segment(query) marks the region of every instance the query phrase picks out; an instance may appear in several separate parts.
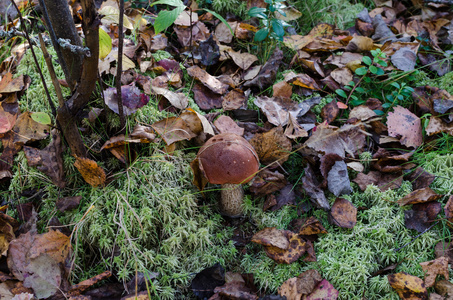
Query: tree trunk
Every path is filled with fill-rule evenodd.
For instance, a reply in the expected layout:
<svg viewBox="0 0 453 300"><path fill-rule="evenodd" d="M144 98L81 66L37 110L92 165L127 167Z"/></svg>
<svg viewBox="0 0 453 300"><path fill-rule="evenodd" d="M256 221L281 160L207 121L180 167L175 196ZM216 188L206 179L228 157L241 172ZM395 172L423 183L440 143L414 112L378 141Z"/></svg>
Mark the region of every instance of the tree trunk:
<svg viewBox="0 0 453 300"><path fill-rule="evenodd" d="M73 18L69 8L67 0L43 0L53 29L57 37L58 38L69 39L72 45L83 46L80 38L77 32ZM61 49L62 57L58 57L59 60L64 60L70 74L64 74L70 77L68 83L72 90L75 87L81 76L83 57L73 53L68 49Z"/></svg>

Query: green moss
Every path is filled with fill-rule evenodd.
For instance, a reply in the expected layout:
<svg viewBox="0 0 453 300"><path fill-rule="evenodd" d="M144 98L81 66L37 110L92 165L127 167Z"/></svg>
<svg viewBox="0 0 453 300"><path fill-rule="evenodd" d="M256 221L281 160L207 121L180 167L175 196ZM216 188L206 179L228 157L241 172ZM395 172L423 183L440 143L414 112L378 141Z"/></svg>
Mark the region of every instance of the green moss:
<svg viewBox="0 0 453 300"><path fill-rule="evenodd" d="M348 1L338 0L314 0L300 1L292 0L288 2L293 5L302 13L302 17L298 21L299 30L301 34L306 34L315 26L320 23L336 24L339 29L346 29L353 26L357 15L365 6L361 3L352 4Z"/></svg>
<svg viewBox="0 0 453 300"><path fill-rule="evenodd" d="M441 77L429 78L428 74L423 71L419 71L415 76L415 81L414 86L423 86L427 85L435 87L446 90L448 93L453 94L453 87L451 83L453 79L453 72L450 72Z"/></svg>
<svg viewBox="0 0 453 300"><path fill-rule="evenodd" d="M15 76L24 75L30 76L31 80L31 84L19 101L21 111L46 112L50 112L51 110L47 98L44 87L39 74L38 69L35 64L31 51L27 49L27 51L17 67L17 72ZM55 107L58 107L58 100L50 76L46 63L41 50L37 47L33 47L40 67L42 72L50 94ZM57 78L62 79L65 77L60 65L53 60L54 67ZM46 49L53 58L57 57L55 50L51 46ZM66 97L70 95L70 89L62 87L63 97Z"/></svg>
<svg viewBox="0 0 453 300"><path fill-rule="evenodd" d="M84 188L64 191L66 195L82 195L82 202L77 211L57 213L55 209L55 201L62 195L43 175L24 165L23 153L18 155L17 168L21 168L21 172L15 172L10 192L17 196L25 186L40 185L46 193L40 213L44 219L56 214L64 224L75 224L73 244L75 248L75 261L78 271L73 274L75 283L94 275L101 269L113 269L122 280L130 279L134 275L136 270L157 272L161 275L153 283L158 292L160 299L171 299L182 293L186 292L193 273L219 262L225 266L235 259L237 252L231 240L232 230L221 226L221 216L212 211L209 206L198 206L199 195L192 185L189 161L194 157L178 152L172 158L155 152L153 156L140 158L127 171L116 175L114 181L104 188L88 188L85 183Z"/></svg>
<svg viewBox="0 0 453 300"><path fill-rule="evenodd" d="M426 162L422 165L425 170L430 173L436 175L434 182L429 186L439 194L447 195L451 195L453 192L453 154L439 155L434 152L426 154Z"/></svg>
<svg viewBox="0 0 453 300"><path fill-rule="evenodd" d="M244 19L247 17L247 4L245 1L235 0L212 0L212 9L216 12L223 16L224 16L228 13L232 13L241 18Z"/></svg>
<svg viewBox="0 0 453 300"><path fill-rule="evenodd" d="M315 250L318 262L306 263L301 260L289 265L278 265L265 255L260 246L250 246L249 252L258 254L248 254L244 256L241 266L246 272L254 273L257 282L260 287L274 293L280 285L289 278L296 276L308 269L313 268L318 270L340 293L339 299L361 299L362 295L368 299L400 299L388 283L386 276L378 276L370 278L371 274L379 269L394 263L400 262L395 272L406 272L423 278L423 272L418 263L434 259L433 248L439 234L435 229L424 234L410 243L416 233L404 228L404 210L394 203L412 190L410 182L404 182L400 190L381 192L376 186L369 186L365 192L356 192L346 197L356 206L365 206L370 209L358 212L357 223L353 229L344 229L327 224L327 213L321 210L316 210L315 215L323 224L329 233L321 236L315 244ZM259 208L253 209L249 207L247 211L251 214L259 229L274 226L285 230L290 220L294 215L295 208L285 207L280 211L269 213L263 213ZM409 244L397 252L393 251L409 242Z"/></svg>

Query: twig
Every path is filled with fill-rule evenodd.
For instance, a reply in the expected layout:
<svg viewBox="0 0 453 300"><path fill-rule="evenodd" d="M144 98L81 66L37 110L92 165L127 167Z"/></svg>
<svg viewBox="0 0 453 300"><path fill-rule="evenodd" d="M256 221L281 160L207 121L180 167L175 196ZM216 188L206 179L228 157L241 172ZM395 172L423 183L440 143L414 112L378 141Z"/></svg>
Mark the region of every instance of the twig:
<svg viewBox="0 0 453 300"><path fill-rule="evenodd" d="M433 3L444 4L453 5L453 0L425 0L422 2L427 3Z"/></svg>
<svg viewBox="0 0 453 300"><path fill-rule="evenodd" d="M17 11L19 16L22 28L26 38L30 46L30 48L34 61L42 82L48 101L52 111L53 116L56 118L56 109L52 101L47 85L38 61L35 53L33 47L31 40L25 25L25 22L21 13L14 0L10 0L10 1Z"/></svg>
<svg viewBox="0 0 453 300"><path fill-rule="evenodd" d="M123 49L123 26L124 4L124 0L118 0L119 4L119 19L118 30L119 32L118 37L119 41L118 46L118 54L117 69L116 82L117 94L118 108L120 120L121 131L125 131L125 119L123 107L121 88L122 61Z"/></svg>
<svg viewBox="0 0 453 300"><path fill-rule="evenodd" d="M50 76L56 92L58 100L60 106L62 106L66 103L63 97L60 84L56 76L51 59L50 55L48 53L46 48L44 44L44 41L41 34L39 34L39 38L42 52L43 52L44 58L46 62L48 70L49 70ZM55 108L53 107L53 114L57 112L54 112Z"/></svg>
<svg viewBox="0 0 453 300"><path fill-rule="evenodd" d="M70 39L67 39L59 38L58 41L59 46L64 49L68 49L73 53L88 57L91 57L91 52L89 48L87 47L83 47L75 45L72 45Z"/></svg>

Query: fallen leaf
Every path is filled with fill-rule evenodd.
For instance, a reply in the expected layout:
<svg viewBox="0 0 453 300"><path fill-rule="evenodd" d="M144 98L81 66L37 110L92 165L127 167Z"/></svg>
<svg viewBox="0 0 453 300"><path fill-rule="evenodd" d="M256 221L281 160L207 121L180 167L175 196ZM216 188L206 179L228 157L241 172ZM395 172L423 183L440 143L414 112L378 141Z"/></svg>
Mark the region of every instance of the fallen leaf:
<svg viewBox="0 0 453 300"><path fill-rule="evenodd" d="M155 87L157 86L152 86L151 88L153 92L157 95L163 96L163 97L169 101L171 105L179 109L185 109L188 105L188 100L187 96L183 93L177 93L169 90L165 88Z"/></svg>
<svg viewBox="0 0 453 300"><path fill-rule="evenodd" d="M0 102L0 134L5 133L11 130L14 126L15 125L18 114L18 103L8 105L8 104L3 102ZM12 110L10 109L13 108Z"/></svg>
<svg viewBox="0 0 453 300"><path fill-rule="evenodd" d="M433 286L435 282L437 275L443 275L446 280L449 280L448 261L449 260L445 257L441 257L434 260L420 263L420 264L422 268L425 273L425 287L429 288Z"/></svg>
<svg viewBox="0 0 453 300"><path fill-rule="evenodd" d="M309 165L304 169L305 175L302 179L303 189L310 197L310 201L313 202L316 207L321 208L325 210L329 210L330 206L326 198L323 189L319 188L319 184L311 167Z"/></svg>
<svg viewBox="0 0 453 300"><path fill-rule="evenodd" d="M242 53L234 51L229 51L228 53L238 67L239 66L241 69L246 70L250 68L250 67L254 62L258 61L258 58L254 55L246 52Z"/></svg>
<svg viewBox="0 0 453 300"><path fill-rule="evenodd" d="M0 94L4 94L11 93L19 92L23 90L25 86L24 77L24 75L21 75L16 78L13 79L13 75L9 72L6 73L6 74L1 77L0 86Z"/></svg>
<svg viewBox="0 0 453 300"><path fill-rule="evenodd" d="M298 233L301 235L315 235L323 233L323 234L327 233L327 231L323 226L320 221L313 216L312 216L306 220L300 229Z"/></svg>
<svg viewBox="0 0 453 300"><path fill-rule="evenodd" d="M427 172L421 167L417 167L416 169L411 172L407 175L406 176L406 180L410 181L412 184L413 190L423 189L424 188L429 187L429 185L433 182L436 177L436 176Z"/></svg>
<svg viewBox="0 0 453 300"><path fill-rule="evenodd" d="M443 196L438 194L437 193L428 187L426 188L420 189L412 192L397 201L397 203L401 206L402 206L419 203L429 202L437 200Z"/></svg>
<svg viewBox="0 0 453 300"><path fill-rule="evenodd" d="M225 111L227 111L239 109L243 107L246 103L246 97L243 91L239 89L233 89L223 96L222 97L222 106Z"/></svg>
<svg viewBox="0 0 453 300"><path fill-rule="evenodd" d="M442 211L441 203L435 201L430 202L414 204L410 210L404 211L405 223L406 228L415 230L421 233L425 232L429 227L433 225L433 223L436 219L438 214Z"/></svg>
<svg viewBox="0 0 453 300"><path fill-rule="evenodd" d="M287 160L292 149L292 145L290 140L284 136L283 132L283 128L281 127L275 127L269 131L264 133L257 133L250 141L250 143L254 148L259 157L261 164L268 165L277 162L280 164L282 164Z"/></svg>
<svg viewBox="0 0 453 300"><path fill-rule="evenodd" d="M251 239L252 242L265 246L273 246L284 250L288 249L289 245L289 242L286 236L282 230L279 230L274 227L267 227L269 228L265 228L254 235Z"/></svg>
<svg viewBox="0 0 453 300"><path fill-rule="evenodd" d="M291 85L284 81L281 81L273 85L273 97L278 97L290 99L292 94L292 89Z"/></svg>
<svg viewBox="0 0 453 300"><path fill-rule="evenodd" d="M344 194L348 194L352 193L352 190L348 175L347 167L345 162L341 160L342 161L336 161L328 173L327 179L329 191L333 193L337 197Z"/></svg>
<svg viewBox="0 0 453 300"><path fill-rule="evenodd" d="M52 136L52 140L44 149L40 150L32 147L24 146L24 152L28 161L29 165L35 167L42 172L51 178L52 182L57 186L61 188L64 188L66 184L64 180L63 160L60 135L56 129L51 132Z"/></svg>
<svg viewBox="0 0 453 300"><path fill-rule="evenodd" d="M214 125L220 133L225 133L229 132L230 133L234 133L240 136L244 135L244 129L238 126L234 120L227 116L223 115L216 119L213 124L215 124Z"/></svg>
<svg viewBox="0 0 453 300"><path fill-rule="evenodd" d="M103 169L97 165L97 163L91 159L78 157L74 155L76 159L74 166L78 169L85 181L94 187L101 186L105 184L106 179L106 175Z"/></svg>
<svg viewBox="0 0 453 300"><path fill-rule="evenodd" d="M222 95L226 93L229 87L228 85L224 84L217 79L213 76L212 76L198 66L193 66L189 68L188 67L187 71L189 75L197 80L198 80L204 85L214 92L218 94Z"/></svg>
<svg viewBox="0 0 453 300"><path fill-rule="evenodd" d="M406 72L414 70L417 58L417 56L415 52L409 48L407 47L403 47L396 51L391 57L391 61L394 66L398 69Z"/></svg>
<svg viewBox="0 0 453 300"><path fill-rule="evenodd" d="M337 198L332 206L331 210L329 214L329 220L331 223L343 228L353 228L357 221L357 208L349 201L343 198Z"/></svg>
<svg viewBox="0 0 453 300"><path fill-rule="evenodd" d="M288 183L284 175L276 171L272 171L267 168L259 171L259 172L255 177L249 189L253 193L257 196L263 196L271 194L285 187Z"/></svg>
<svg viewBox="0 0 453 300"><path fill-rule="evenodd" d="M365 138L368 134L361 128L362 126L360 122L356 124L346 124L339 128L330 126L325 124L321 124L317 126L312 135L304 144L307 147L313 149L318 152L320 156L327 153L334 153L344 158L346 153L347 153L353 157L365 146Z"/></svg>
<svg viewBox="0 0 453 300"><path fill-rule="evenodd" d="M389 136L399 138L401 144L408 147L412 147L416 148L421 145L423 141L421 123L420 119L416 115L412 113L407 109L400 106L394 107L394 112L388 112L387 123Z"/></svg>
<svg viewBox="0 0 453 300"><path fill-rule="evenodd" d="M31 118L31 112L24 112L20 114L14 126L13 130L16 134L14 138L14 143L20 143L24 144L30 142L47 138L50 132L50 126L48 125L42 124L35 121Z"/></svg>
<svg viewBox="0 0 453 300"><path fill-rule="evenodd" d="M217 286L221 286L225 284L225 270L218 262L214 266L204 269L197 274L195 276L191 283L191 289L195 296L201 299L206 299L214 295L214 290Z"/></svg>
<svg viewBox="0 0 453 300"><path fill-rule="evenodd" d="M428 136L431 136L435 134L442 133L440 132L446 133L450 135L453 135L453 123L448 124L443 121L439 118L432 116L430 117L429 123L426 129L425 130Z"/></svg>
<svg viewBox="0 0 453 300"><path fill-rule="evenodd" d="M216 293L221 297L225 297L228 299L237 299L250 300L254 300L258 299L258 296L254 294L254 293L251 288L247 287L245 282L243 281L230 281L232 282L227 282L225 285L221 286L215 288L214 291Z"/></svg>
<svg viewBox="0 0 453 300"><path fill-rule="evenodd" d="M330 124L331 123L336 119L339 114L339 108L335 100L334 100L329 103L328 103L323 107L321 112L321 116L326 124Z"/></svg>
<svg viewBox="0 0 453 300"><path fill-rule="evenodd" d="M276 76L283 59L283 52L278 48L276 48L269 59L260 70L258 74L251 80L244 83L244 87L251 87L256 86L261 90L265 90L268 86L272 85L275 81Z"/></svg>
<svg viewBox="0 0 453 300"><path fill-rule="evenodd" d="M222 96L214 92L202 84L196 83L193 88L192 90L194 94L194 100L201 110L205 110L207 111L212 109L221 108L222 106Z"/></svg>
<svg viewBox="0 0 453 300"><path fill-rule="evenodd" d="M288 240L289 241L289 245L288 249L281 249L277 247L273 246L266 246L264 249L266 255L278 263L282 263L289 264L298 260L302 255L306 253L306 246L307 242L301 237L299 235L285 229L283 232Z"/></svg>
<svg viewBox="0 0 453 300"><path fill-rule="evenodd" d="M404 272L399 272L401 273L391 274L387 276L389 283L392 287L397 292L401 299L428 299L428 293L423 280L419 278Z"/></svg>
<svg viewBox="0 0 453 300"><path fill-rule="evenodd" d="M0 252L2 256L7 256L9 246L11 241L15 239L16 237L14 232L19 228L19 223L13 218L3 213L0 213Z"/></svg>
<svg viewBox="0 0 453 300"><path fill-rule="evenodd" d="M391 189L396 189L400 188L403 180L402 174L396 173L383 173L376 171L371 171L366 174L360 172L352 181L358 184L360 189L363 191L365 191L368 185L373 184L379 187L380 191L385 191Z"/></svg>

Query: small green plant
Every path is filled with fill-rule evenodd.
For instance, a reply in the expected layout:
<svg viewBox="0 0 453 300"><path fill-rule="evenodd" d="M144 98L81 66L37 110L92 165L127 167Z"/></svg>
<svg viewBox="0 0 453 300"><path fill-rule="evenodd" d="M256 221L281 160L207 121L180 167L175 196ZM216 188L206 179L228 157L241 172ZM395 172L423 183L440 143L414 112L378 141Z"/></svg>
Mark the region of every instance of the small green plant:
<svg viewBox="0 0 453 300"><path fill-rule="evenodd" d="M254 39L255 42L262 42L267 38L279 41L283 41L283 37L285 33L285 28L292 26L286 22L282 20L277 18L277 13L286 16L286 14L284 10L287 6L283 3L283 0L264 0L268 4L268 8L252 7L248 12L249 17L256 17L260 19L260 24L262 28L258 30L255 34Z"/></svg>
<svg viewBox="0 0 453 300"><path fill-rule="evenodd" d="M351 81L341 89L336 89L336 94L342 98L353 107L365 103L367 98L372 97L377 98L383 102L382 106L386 111L395 106L400 105L406 106L411 100L414 89L406 82L401 81L403 78L408 81L413 79L412 75L408 76L404 75L400 76L395 76L389 75L389 79L385 81L379 81L377 77L385 74L383 67L387 67L387 62L383 60L387 56L379 49L371 51L373 58L366 56L362 57L362 63L366 66L355 69L355 74L362 77L356 82ZM376 110L377 115L383 115L384 111ZM371 86L368 90L367 86Z"/></svg>

